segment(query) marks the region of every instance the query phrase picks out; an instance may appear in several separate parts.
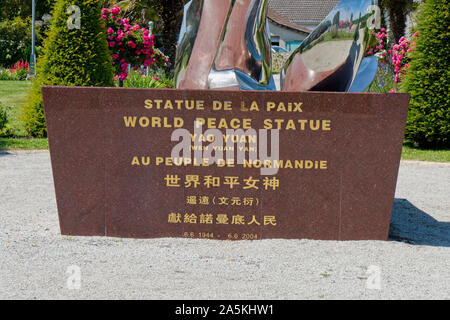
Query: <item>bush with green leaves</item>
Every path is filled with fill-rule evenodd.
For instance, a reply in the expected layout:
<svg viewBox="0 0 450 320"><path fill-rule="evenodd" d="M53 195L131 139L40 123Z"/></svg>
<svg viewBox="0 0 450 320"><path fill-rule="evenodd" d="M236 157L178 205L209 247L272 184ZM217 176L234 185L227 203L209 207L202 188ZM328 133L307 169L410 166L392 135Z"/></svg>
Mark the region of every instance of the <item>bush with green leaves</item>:
<svg viewBox="0 0 450 320"><path fill-rule="evenodd" d="M101 21L101 0L57 0L53 11L52 24L44 44L44 55L38 63L37 78L34 82L26 103L23 109L22 118L24 120L26 129L30 135L41 137L46 136L44 114L42 106L41 85L78 86L114 86L112 63L107 44L107 36ZM79 8L80 17L79 21L70 19L75 12L67 13L68 9L72 4ZM77 28L78 22L81 28Z"/></svg>
<svg viewBox="0 0 450 320"><path fill-rule="evenodd" d="M139 88L174 88L175 84L173 80L173 76L169 73L166 73L159 68L160 72L153 70L147 74L143 74L138 71L131 71L127 78L123 83L124 87Z"/></svg>
<svg viewBox="0 0 450 320"><path fill-rule="evenodd" d="M31 19L29 18L24 19L17 17L11 20L5 20L0 22L0 65L6 68L11 66L18 61L23 60L29 60L31 53ZM42 45L42 36L41 29L42 25L36 25L36 46L39 47Z"/></svg>
<svg viewBox="0 0 450 320"><path fill-rule="evenodd" d="M2 136L9 135L8 120L8 114L6 108L4 107L0 104L0 137Z"/></svg>
<svg viewBox="0 0 450 320"><path fill-rule="evenodd" d="M128 76L128 77L124 82L124 87L137 88L165 88L164 84L160 83L156 78L151 77L147 77L143 75L137 74L132 74Z"/></svg>
<svg viewBox="0 0 450 320"><path fill-rule="evenodd" d="M381 61L379 61L378 67L378 71L376 77L373 82L369 88L369 92L380 93L389 93L395 90L396 86L393 73L391 64Z"/></svg>
<svg viewBox="0 0 450 320"><path fill-rule="evenodd" d="M402 86L403 90L411 94L411 100L406 131L406 138L413 143L421 147L430 148L450 148L450 57L450 0L427 0L419 9L417 16L417 30L420 36L416 41L416 48L411 57L411 62Z"/></svg>
<svg viewBox="0 0 450 320"><path fill-rule="evenodd" d="M0 71L0 80L18 80L17 74L14 73L13 75L10 71L11 70L5 69L1 70Z"/></svg>
<svg viewBox="0 0 450 320"><path fill-rule="evenodd" d="M15 75L17 79L18 80L22 81L27 79L28 74L28 70L26 69L20 69L16 71L13 75Z"/></svg>
<svg viewBox="0 0 450 320"><path fill-rule="evenodd" d="M44 56L41 62L40 76L44 85L83 86L113 86L113 71L111 58L107 46L107 36L101 21L101 0L57 0L53 13L52 24L44 44ZM70 18L77 12L66 13L70 6L77 6L79 10L79 20Z"/></svg>
<svg viewBox="0 0 450 320"><path fill-rule="evenodd" d="M42 82L39 78L32 80L32 85L27 94L26 102L22 107L22 111L20 117L24 124L25 129L30 136L37 137L45 137L47 133L43 105L43 101L41 91Z"/></svg>

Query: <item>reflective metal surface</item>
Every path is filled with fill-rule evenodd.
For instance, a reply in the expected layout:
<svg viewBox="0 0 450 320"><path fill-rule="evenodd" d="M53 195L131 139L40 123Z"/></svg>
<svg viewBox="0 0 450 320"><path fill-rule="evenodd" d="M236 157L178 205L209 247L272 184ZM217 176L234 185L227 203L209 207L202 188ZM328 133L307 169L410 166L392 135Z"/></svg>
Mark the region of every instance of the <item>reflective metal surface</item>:
<svg viewBox="0 0 450 320"><path fill-rule="evenodd" d="M226 88L239 90L276 90L271 70L271 53L270 36L266 19L267 11L267 0L192 0L186 5L184 18L179 40L175 65L175 76L177 88L192 89Z"/></svg>
<svg viewBox="0 0 450 320"><path fill-rule="evenodd" d="M345 92L350 90L356 77L362 60L366 51L370 34L369 28L374 24L374 19L379 19L376 8L377 1L371 0L342 0L316 29L307 37L287 61L281 73L281 90L286 91L334 91Z"/></svg>
<svg viewBox="0 0 450 320"><path fill-rule="evenodd" d="M366 92L375 79L378 71L378 59L375 55L370 57L367 57L363 59L361 63L358 71L352 85L348 91L349 92L355 92L353 93L362 92Z"/></svg>

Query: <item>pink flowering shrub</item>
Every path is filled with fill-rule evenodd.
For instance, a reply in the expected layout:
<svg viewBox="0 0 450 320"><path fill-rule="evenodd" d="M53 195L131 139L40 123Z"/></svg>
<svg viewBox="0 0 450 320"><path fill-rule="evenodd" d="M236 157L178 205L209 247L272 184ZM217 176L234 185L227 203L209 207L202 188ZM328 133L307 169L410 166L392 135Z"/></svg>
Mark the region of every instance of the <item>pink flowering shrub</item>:
<svg viewBox="0 0 450 320"><path fill-rule="evenodd" d="M394 45L392 50L390 50L391 63L394 67L395 83L400 83L402 79L401 77L405 74L406 70L409 66L410 61L411 57L411 52L415 51L415 44L413 40L418 37L417 31L412 37L411 41L410 41L404 37L400 39L398 44Z"/></svg>
<svg viewBox="0 0 450 320"><path fill-rule="evenodd" d="M405 74L410 62L411 56L411 52L413 52L415 48L415 44L414 39L419 36L417 32L413 35L411 41L403 37L400 39L398 44L395 44L391 50L387 50L387 36L386 29L382 28L379 33L375 33L376 43L369 48L365 56L378 55L380 63L380 68L382 78L387 74L392 77L393 87L389 92L393 93L398 91L398 85L402 80L402 76ZM379 77L378 80L381 85L384 86L386 80Z"/></svg>
<svg viewBox="0 0 450 320"><path fill-rule="evenodd" d="M142 28L138 25L130 25L128 19L123 19L119 18L120 8L115 7L111 9L103 8L101 18L106 21L102 26L107 29L108 46L112 55L115 72L115 79L119 79L123 82L128 76L128 66L136 70L141 67L155 69L159 67L164 67L169 65L169 59L157 49L154 48L154 35L149 33L149 30Z"/></svg>
<svg viewBox="0 0 450 320"><path fill-rule="evenodd" d="M387 36L386 29L382 28L379 32L375 34L375 37L377 41L374 47L369 48L366 54L368 56L374 55L378 53L380 53L380 55L383 59L387 57L388 53L386 49L387 45Z"/></svg>

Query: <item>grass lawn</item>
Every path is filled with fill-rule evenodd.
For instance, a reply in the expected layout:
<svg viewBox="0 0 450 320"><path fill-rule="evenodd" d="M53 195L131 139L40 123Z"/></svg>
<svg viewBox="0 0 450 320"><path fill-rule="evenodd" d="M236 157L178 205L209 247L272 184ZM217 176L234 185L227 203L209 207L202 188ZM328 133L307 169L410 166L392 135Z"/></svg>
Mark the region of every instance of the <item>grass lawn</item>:
<svg viewBox="0 0 450 320"><path fill-rule="evenodd" d="M26 136L23 124L19 119L20 109L21 105L24 103L27 90L30 87L31 83L27 81L0 81L0 103L8 107L8 112L11 124L13 128L13 133L17 136ZM407 160L429 161L438 162L450 162L450 150L423 150L412 147L408 144L403 145L402 159ZM37 150L48 149L48 143L47 139L9 138L0 138L0 150Z"/></svg>
<svg viewBox="0 0 450 320"><path fill-rule="evenodd" d="M9 123L12 128L12 133L17 136L26 136L27 134L24 128L24 124L22 122L19 118L21 106L25 101L27 90L31 85L31 82L27 81L16 81L2 80L0 83L0 103L7 108Z"/></svg>
<svg viewBox="0 0 450 320"><path fill-rule="evenodd" d="M36 138L29 138L31 139L23 138L0 138L0 150L48 150L48 140L45 138L40 139Z"/></svg>
<svg viewBox="0 0 450 320"><path fill-rule="evenodd" d="M18 106L22 105L25 101L26 90L30 87L31 83L30 81L20 81L0 80L0 104L11 106L13 105Z"/></svg>
<svg viewBox="0 0 450 320"><path fill-rule="evenodd" d="M416 160L420 161L441 162L450 162L450 150L425 150L412 147L406 143L403 147L402 158L404 160Z"/></svg>

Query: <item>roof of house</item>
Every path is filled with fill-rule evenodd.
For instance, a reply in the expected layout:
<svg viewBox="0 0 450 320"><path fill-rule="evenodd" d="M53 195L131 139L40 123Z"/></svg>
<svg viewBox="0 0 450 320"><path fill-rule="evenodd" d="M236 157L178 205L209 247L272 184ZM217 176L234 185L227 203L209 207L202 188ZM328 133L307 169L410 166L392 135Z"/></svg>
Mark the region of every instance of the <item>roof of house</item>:
<svg viewBox="0 0 450 320"><path fill-rule="evenodd" d="M311 30L307 28L291 22L286 18L281 15L273 9L269 8L268 10L267 17L271 22L282 27L302 33L306 34L304 35L309 35L311 32Z"/></svg>
<svg viewBox="0 0 450 320"><path fill-rule="evenodd" d="M329 13L341 0L269 0L269 8L273 9L280 15L288 19L292 23L299 25L303 25L318 24L324 20Z"/></svg>

